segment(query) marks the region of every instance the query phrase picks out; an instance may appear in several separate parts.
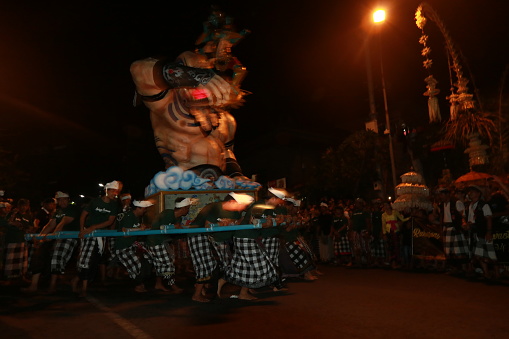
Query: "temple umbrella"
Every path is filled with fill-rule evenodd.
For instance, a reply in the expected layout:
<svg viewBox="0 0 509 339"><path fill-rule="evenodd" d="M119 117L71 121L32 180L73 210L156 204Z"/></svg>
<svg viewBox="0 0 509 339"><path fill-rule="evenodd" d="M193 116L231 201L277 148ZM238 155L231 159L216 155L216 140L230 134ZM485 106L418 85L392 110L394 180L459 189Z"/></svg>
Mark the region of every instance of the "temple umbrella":
<svg viewBox="0 0 509 339"><path fill-rule="evenodd" d="M480 172L471 171L455 180L455 184L456 184L460 186L475 185L481 185L486 186L487 184L487 180L493 177L492 176L492 175L486 173Z"/></svg>

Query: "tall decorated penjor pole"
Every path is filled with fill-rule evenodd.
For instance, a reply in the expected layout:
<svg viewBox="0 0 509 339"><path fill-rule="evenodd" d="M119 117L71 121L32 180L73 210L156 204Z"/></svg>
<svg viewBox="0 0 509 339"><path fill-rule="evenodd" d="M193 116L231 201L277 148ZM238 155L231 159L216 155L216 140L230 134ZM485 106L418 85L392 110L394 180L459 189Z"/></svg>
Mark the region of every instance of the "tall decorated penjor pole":
<svg viewBox="0 0 509 339"><path fill-rule="evenodd" d="M425 59L423 65L429 74L425 81L427 85L427 91L423 94L429 97L428 103L430 122L440 122L441 118L439 110L437 96L440 91L436 88L437 82L431 73L432 62L431 55L431 49L428 44L429 36L425 34L424 29L429 19L437 25L444 38L450 66L454 73L455 80L451 72L451 94L447 97L450 107L450 116L444 127L445 139L463 145L469 145L465 152L469 154L470 167L488 164L488 158L486 150L490 146L482 145L482 139L487 140L489 145L493 145L493 136L496 128L492 115L482 110L480 104L469 91L468 85L469 81L463 73L459 55L449 33L440 17L428 3L421 3L417 9L415 16L416 24L422 33L419 43L423 45L422 54Z"/></svg>

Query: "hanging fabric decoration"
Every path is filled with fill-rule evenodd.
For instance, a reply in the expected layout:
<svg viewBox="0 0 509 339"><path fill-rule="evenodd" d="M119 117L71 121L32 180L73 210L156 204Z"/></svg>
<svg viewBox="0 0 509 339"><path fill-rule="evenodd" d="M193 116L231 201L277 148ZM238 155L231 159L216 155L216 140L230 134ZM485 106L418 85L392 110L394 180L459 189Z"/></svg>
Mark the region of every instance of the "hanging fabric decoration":
<svg viewBox="0 0 509 339"><path fill-rule="evenodd" d="M421 54L425 59L423 63L423 67L428 71L429 76L424 80L427 84L427 91L422 94L429 97L428 98L429 123L437 122L441 122L441 117L440 110L437 96L440 91L436 86L438 82L431 73L432 60L430 59L431 48L427 45L428 37L424 32L424 27L427 21L422 12L422 8L420 5L416 13L415 17L416 21L416 25L421 29L422 33L419 43L423 45L423 48Z"/></svg>
<svg viewBox="0 0 509 339"><path fill-rule="evenodd" d="M429 119L430 123L437 122L441 122L440 107L439 109L438 98L435 96L441 91L435 87L438 81L431 75L424 79L427 84L427 91L423 94L430 97L428 99L428 103Z"/></svg>

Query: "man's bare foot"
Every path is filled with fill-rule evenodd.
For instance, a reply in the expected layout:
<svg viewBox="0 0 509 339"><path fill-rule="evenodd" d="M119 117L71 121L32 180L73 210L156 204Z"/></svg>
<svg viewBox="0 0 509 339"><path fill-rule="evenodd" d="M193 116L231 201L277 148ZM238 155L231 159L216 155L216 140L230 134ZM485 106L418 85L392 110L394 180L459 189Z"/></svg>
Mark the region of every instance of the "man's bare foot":
<svg viewBox="0 0 509 339"><path fill-rule="evenodd" d="M134 291L138 293L143 293L147 292L147 291L144 285L139 285L135 287Z"/></svg>
<svg viewBox="0 0 509 339"><path fill-rule="evenodd" d="M304 275L304 279L308 281L313 281L318 279L319 278L315 276L310 272L306 272Z"/></svg>
<svg viewBox="0 0 509 339"><path fill-rule="evenodd" d="M217 295L220 299L221 297L221 293L222 287L223 287L225 283L226 285L226 280L225 280L221 278L218 280Z"/></svg>
<svg viewBox="0 0 509 339"><path fill-rule="evenodd" d="M245 300L258 300L258 298L248 293L242 293L238 295L238 299Z"/></svg>
<svg viewBox="0 0 509 339"><path fill-rule="evenodd" d="M288 288L283 287L279 288L277 287L273 287L273 291L275 292L288 291Z"/></svg>
<svg viewBox="0 0 509 339"><path fill-rule="evenodd" d="M254 289L250 289L252 288L248 289L248 292L251 294L256 294L259 292Z"/></svg>
<svg viewBox="0 0 509 339"><path fill-rule="evenodd" d="M200 294L201 295L193 295L192 300L195 301L203 303L207 303L210 302L210 299L205 298L205 297Z"/></svg>

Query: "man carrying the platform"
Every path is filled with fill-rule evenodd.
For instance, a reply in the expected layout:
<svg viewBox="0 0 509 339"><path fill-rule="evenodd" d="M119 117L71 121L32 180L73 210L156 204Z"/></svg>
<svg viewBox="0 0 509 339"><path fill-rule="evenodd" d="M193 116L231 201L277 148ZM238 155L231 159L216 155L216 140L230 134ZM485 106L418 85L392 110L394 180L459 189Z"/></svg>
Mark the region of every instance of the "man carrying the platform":
<svg viewBox="0 0 509 339"><path fill-rule="evenodd" d="M139 293L147 292L144 282L150 274L150 266L148 263L150 259L145 248L143 243L135 236L128 236L124 237L117 237L114 250L116 255L120 262L126 269L130 277L135 280L136 286L134 290ZM146 200L139 201L135 200L133 203L134 208L125 212L118 214L117 219L117 231L121 232L138 231L148 228L142 224L142 219L148 208L154 204L150 201Z"/></svg>
<svg viewBox="0 0 509 339"><path fill-rule="evenodd" d="M167 280L174 293L181 293L184 291L176 285L174 277L175 273L175 256L169 248L171 241L178 240L180 235L175 235L156 234L147 236L146 244L146 248L156 271L156 280L155 289L166 292L169 291L163 283L163 279ZM152 224L152 230L161 230L163 226L173 225L177 228L181 228L182 218L188 214L190 210L190 206L195 204L199 199L187 198L180 197L175 200L175 209L167 209L162 212Z"/></svg>
<svg viewBox="0 0 509 339"><path fill-rule="evenodd" d="M305 245L300 242L299 239L300 231L303 226L303 221L302 216L297 212L301 202L292 198L287 198L285 203L288 213L284 228L281 233L285 243L284 247L289 258L294 268L295 273L292 274L290 266L286 269L291 272L285 272L285 268L282 264L281 270L284 276L300 276L309 281L319 279L311 273L316 269L312 258Z"/></svg>
<svg viewBox="0 0 509 339"><path fill-rule="evenodd" d="M78 243L78 239L65 238L55 240L54 243L42 240L41 246L37 252L39 258L36 259L37 264L34 264L35 270L32 277L31 284L25 291L32 292L37 291L39 278L47 259L51 274L51 279L48 293L56 293L56 284L59 276L63 275L67 264L71 258ZM79 222L80 210L78 206L71 204L69 194L58 190L55 195L57 206L49 221L45 227L41 230L40 235L46 235L52 233L58 233L62 231L80 231Z"/></svg>
<svg viewBox="0 0 509 339"><path fill-rule="evenodd" d="M255 203L246 212L242 224L262 225L262 229L242 230L235 231L233 236L234 252L230 265L225 273L225 277L219 280L217 294L221 297L221 290L223 285L228 282L241 287L238 299L253 300L258 299L250 294L250 290L274 284L274 291L283 290L278 270L279 244L279 229L273 229L285 221L286 209L275 209L284 203L285 191L280 189L269 188L266 198Z"/></svg>
<svg viewBox="0 0 509 339"><path fill-rule="evenodd" d="M73 292L78 292L78 282L82 280L82 289L79 297L85 297L87 292L88 282L94 277L102 254L106 244L105 239L100 237L89 237L85 238L85 235L92 233L96 230L106 228L112 225L115 221L119 206L118 202L116 198L119 192L120 185L118 181L113 181L105 185L105 194L101 197L92 200L85 208L81 214L80 219L80 230L79 237L83 239L78 261L78 275L72 281Z"/></svg>
<svg viewBox="0 0 509 339"><path fill-rule="evenodd" d="M218 265L223 269L228 265L230 258L228 243L234 232L223 231L212 233L209 240L209 234L190 234L188 238L188 242L196 275L195 291L193 295L192 300L200 302L206 302L211 301L204 296L204 285L210 283L212 278L212 274ZM245 210L254 200L250 195L231 192L226 196L222 202L217 202L206 205L199 213L191 225L199 228L210 227L211 225L224 226L230 226L239 224L242 219L241 211ZM218 258L219 264L214 258L214 251Z"/></svg>

